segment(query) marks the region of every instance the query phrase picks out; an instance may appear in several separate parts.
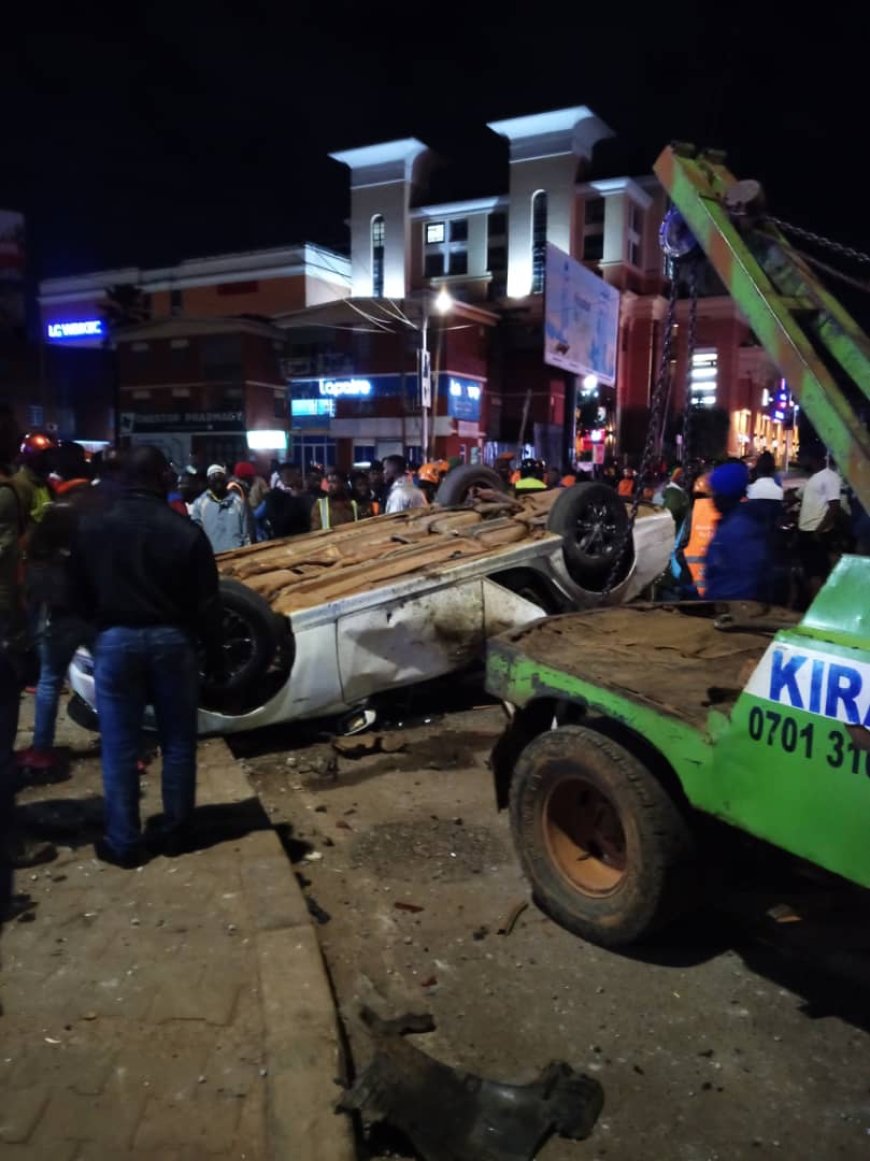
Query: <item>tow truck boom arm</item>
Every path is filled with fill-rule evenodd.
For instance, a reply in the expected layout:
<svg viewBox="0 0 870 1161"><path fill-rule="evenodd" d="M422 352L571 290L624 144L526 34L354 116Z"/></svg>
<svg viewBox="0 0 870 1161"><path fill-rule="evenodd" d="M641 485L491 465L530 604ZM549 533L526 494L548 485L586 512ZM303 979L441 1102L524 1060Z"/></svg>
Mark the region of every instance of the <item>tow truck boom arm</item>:
<svg viewBox="0 0 870 1161"><path fill-rule="evenodd" d="M754 181L738 181L726 168L721 153L697 154L691 146L671 145L661 153L653 169L706 256L836 460L837 466L866 510L870 510L870 434L840 383L846 378L870 401L870 340L839 302L828 292L774 224L764 214L760 187Z"/></svg>

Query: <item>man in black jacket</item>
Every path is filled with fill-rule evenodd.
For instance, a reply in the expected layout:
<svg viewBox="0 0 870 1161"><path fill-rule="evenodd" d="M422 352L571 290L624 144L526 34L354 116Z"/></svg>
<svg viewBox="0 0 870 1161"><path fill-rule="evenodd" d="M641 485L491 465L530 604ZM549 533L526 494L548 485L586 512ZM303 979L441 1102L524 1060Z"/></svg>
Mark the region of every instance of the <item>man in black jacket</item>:
<svg viewBox="0 0 870 1161"><path fill-rule="evenodd" d="M106 811L105 837L94 844L97 857L125 868L141 865L147 857L140 830L137 757L145 707L153 705L162 757L163 829L148 846L171 853L181 850L188 835L195 801L198 686L197 640L205 643L212 673L219 669L221 612L217 572L211 547L201 529L169 508L165 499L172 477L169 463L156 447L135 447L124 464L124 491L106 514L82 519L71 556L79 609L97 628L94 656L95 691L102 735L102 764Z"/></svg>

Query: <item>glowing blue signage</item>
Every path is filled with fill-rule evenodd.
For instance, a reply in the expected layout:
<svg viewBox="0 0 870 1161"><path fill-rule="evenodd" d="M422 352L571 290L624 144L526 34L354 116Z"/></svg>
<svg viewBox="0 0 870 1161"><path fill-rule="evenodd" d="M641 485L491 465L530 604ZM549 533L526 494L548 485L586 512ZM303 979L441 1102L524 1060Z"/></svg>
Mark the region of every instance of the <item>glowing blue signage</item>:
<svg viewBox="0 0 870 1161"><path fill-rule="evenodd" d="M447 410L450 416L463 421L476 422L480 420L483 387L480 382L448 375L446 384L448 405Z"/></svg>
<svg viewBox="0 0 870 1161"><path fill-rule="evenodd" d="M47 338L57 341L63 340L100 337L104 336L104 324L102 319L90 319L65 322L47 323Z"/></svg>
<svg viewBox="0 0 870 1161"><path fill-rule="evenodd" d="M319 380L319 391L322 396L336 397L340 396L355 397L366 397L372 394L372 385L369 379L353 379L323 379Z"/></svg>

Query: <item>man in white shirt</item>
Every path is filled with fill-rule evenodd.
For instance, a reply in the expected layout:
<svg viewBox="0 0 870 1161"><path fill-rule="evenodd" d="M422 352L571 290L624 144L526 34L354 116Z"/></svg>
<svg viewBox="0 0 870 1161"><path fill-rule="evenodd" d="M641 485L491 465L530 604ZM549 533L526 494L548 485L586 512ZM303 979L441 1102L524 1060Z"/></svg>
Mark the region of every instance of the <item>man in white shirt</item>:
<svg viewBox="0 0 870 1161"><path fill-rule="evenodd" d="M840 522L842 481L839 475L827 462L827 457L821 453L815 453L810 459L811 474L802 491L798 523L800 556L810 599L818 593L831 570L832 564L833 539Z"/></svg>
<svg viewBox="0 0 870 1161"><path fill-rule="evenodd" d="M387 488L387 495L384 513L389 514L425 507L427 503L425 496L421 490L415 487L413 483L407 476L407 462L401 455L390 455L383 460L383 470L384 482Z"/></svg>
<svg viewBox="0 0 870 1161"><path fill-rule="evenodd" d="M776 472L775 461L771 452L763 451L758 457L755 467L755 479L749 485L747 491L747 500L775 500L782 501L784 494L783 489L775 478Z"/></svg>

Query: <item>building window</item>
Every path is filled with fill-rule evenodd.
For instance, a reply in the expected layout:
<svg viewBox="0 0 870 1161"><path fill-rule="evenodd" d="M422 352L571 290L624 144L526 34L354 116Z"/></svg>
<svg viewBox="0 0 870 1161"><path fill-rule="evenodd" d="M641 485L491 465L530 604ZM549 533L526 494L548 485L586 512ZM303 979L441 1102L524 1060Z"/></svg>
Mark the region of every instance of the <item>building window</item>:
<svg viewBox="0 0 870 1161"><path fill-rule="evenodd" d="M583 249L582 256L584 261L599 262L603 259L605 202L604 198L596 197L586 200L584 207Z"/></svg>
<svg viewBox="0 0 870 1161"><path fill-rule="evenodd" d="M255 279L235 282L218 284L216 293L220 296L235 296L251 294L257 292L259 288L259 282Z"/></svg>
<svg viewBox="0 0 870 1161"><path fill-rule="evenodd" d="M605 201L603 197L596 197L586 200L584 208L584 221L586 226L599 225L603 226L605 213Z"/></svg>
<svg viewBox="0 0 870 1161"><path fill-rule="evenodd" d="M183 291L179 288L170 288L170 314L175 317L183 312Z"/></svg>
<svg viewBox="0 0 870 1161"><path fill-rule="evenodd" d="M692 355L690 374L691 392L693 406L712 407L716 406L718 367L718 358L716 350L696 350Z"/></svg>
<svg viewBox="0 0 870 1161"><path fill-rule="evenodd" d="M375 445L366 445L354 444L353 462L355 467L368 467L376 458L376 450Z"/></svg>
<svg viewBox="0 0 870 1161"><path fill-rule="evenodd" d="M31 427L42 427L44 423L44 407L41 405L29 405L27 410L28 412L28 425Z"/></svg>
<svg viewBox="0 0 870 1161"><path fill-rule="evenodd" d="M445 272L445 257L442 252L438 251L425 254L425 265L424 269L425 277L430 278L443 276Z"/></svg>
<svg viewBox="0 0 870 1161"><path fill-rule="evenodd" d="M488 221L488 235L490 239L506 237L507 231L507 214L503 211L496 211L489 214Z"/></svg>
<svg viewBox="0 0 870 1161"><path fill-rule="evenodd" d="M445 222L426 223L425 239L427 245L440 244L445 241Z"/></svg>
<svg viewBox="0 0 870 1161"><path fill-rule="evenodd" d="M372 293L374 297L382 297L384 292L384 261L385 239L385 223L383 215L375 215L372 220L371 229L372 269Z"/></svg>
<svg viewBox="0 0 870 1161"><path fill-rule="evenodd" d="M638 269L642 268L643 260L642 242L644 217L643 210L633 202L629 202L628 211L628 226L626 238L626 258L628 263Z"/></svg>
<svg viewBox="0 0 870 1161"><path fill-rule="evenodd" d="M466 250L454 251L450 253L449 260L449 273L452 275L464 275L468 273L468 255Z"/></svg>
<svg viewBox="0 0 870 1161"><path fill-rule="evenodd" d="M468 237L468 224L467 219L459 219L450 222L450 242L466 242Z"/></svg>
<svg viewBox="0 0 870 1161"><path fill-rule="evenodd" d="M602 232L598 234L584 236L583 255L583 261L598 262L602 260L603 256L603 247L604 237Z"/></svg>
<svg viewBox="0 0 870 1161"><path fill-rule="evenodd" d="M532 216L532 281L531 292L536 295L544 292L546 259L547 223L547 195L545 191L539 190L533 195L531 204Z"/></svg>

